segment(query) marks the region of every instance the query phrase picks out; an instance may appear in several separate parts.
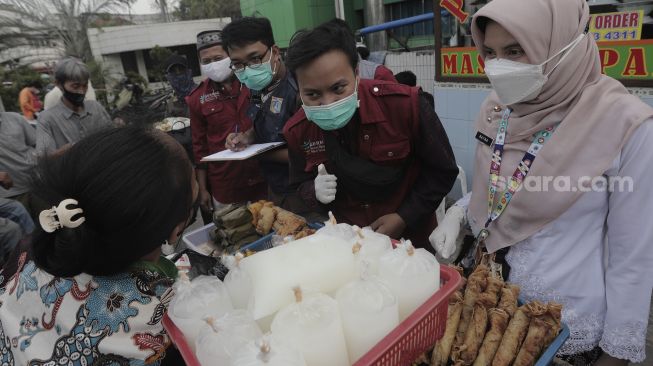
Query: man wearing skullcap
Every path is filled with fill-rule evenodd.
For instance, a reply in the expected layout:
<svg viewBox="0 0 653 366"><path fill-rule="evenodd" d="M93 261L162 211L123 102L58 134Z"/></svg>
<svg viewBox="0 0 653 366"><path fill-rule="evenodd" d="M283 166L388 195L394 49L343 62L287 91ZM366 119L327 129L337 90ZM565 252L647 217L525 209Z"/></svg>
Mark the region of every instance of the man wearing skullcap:
<svg viewBox="0 0 653 366"><path fill-rule="evenodd" d="M221 30L208 30L197 34L197 48L202 74L206 77L186 98L190 113L194 157L197 164L197 173L200 189L200 201L202 210L206 212L225 204L252 201L265 197L266 185L261 175L257 162L253 160L222 162L200 163L202 158L225 149L226 138L230 133L252 129L252 123L246 113L249 104L247 91L234 76L230 66L231 61L222 45Z"/></svg>

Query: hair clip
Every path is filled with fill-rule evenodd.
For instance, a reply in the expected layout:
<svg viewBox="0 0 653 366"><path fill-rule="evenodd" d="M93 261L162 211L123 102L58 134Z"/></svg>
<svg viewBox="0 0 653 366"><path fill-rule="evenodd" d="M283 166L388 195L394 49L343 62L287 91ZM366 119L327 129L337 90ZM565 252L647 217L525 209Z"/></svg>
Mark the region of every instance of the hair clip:
<svg viewBox="0 0 653 366"><path fill-rule="evenodd" d="M75 228L79 226L85 221L85 217L81 217L76 220L72 221L71 218L77 214L82 214L83 210L80 208L74 207L70 209L66 206L78 206L78 201L71 199L65 199L60 202L58 206L53 206L52 209L44 210L39 214L39 221L42 228L45 232L51 233L63 227L70 228Z"/></svg>

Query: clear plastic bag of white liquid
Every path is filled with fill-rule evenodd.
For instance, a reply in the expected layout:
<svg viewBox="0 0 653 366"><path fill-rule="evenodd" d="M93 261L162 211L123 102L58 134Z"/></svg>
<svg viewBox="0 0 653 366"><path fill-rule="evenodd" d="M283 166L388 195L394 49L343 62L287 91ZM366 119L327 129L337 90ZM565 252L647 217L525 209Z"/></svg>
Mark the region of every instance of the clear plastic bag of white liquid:
<svg viewBox="0 0 653 366"><path fill-rule="evenodd" d="M437 291L440 285L439 264L433 255L423 248L415 249L410 242L406 241L392 251L385 254L379 260L379 277L385 281L396 296L399 304L400 322L405 319Z"/></svg>
<svg viewBox="0 0 653 366"><path fill-rule="evenodd" d="M329 220L325 222L325 226L319 229L316 233L335 237L345 240L348 243L355 244L360 238L357 231L357 228L345 223L338 223L332 213L333 212L329 212Z"/></svg>
<svg viewBox="0 0 653 366"><path fill-rule="evenodd" d="M224 283L229 293L232 304L235 309L247 309L252 292L252 282L249 274L240 268L240 261L243 257L243 256L240 252L233 256L224 256L222 259L223 264L230 270L225 277Z"/></svg>
<svg viewBox="0 0 653 366"><path fill-rule="evenodd" d="M273 321L271 327L273 337L288 343L300 350L308 366L349 366L349 360L337 301L328 296L320 293L314 293L305 295L296 287L295 292L296 302L289 305L279 311Z"/></svg>
<svg viewBox="0 0 653 366"><path fill-rule="evenodd" d="M349 359L352 364L365 354L399 324L398 302L388 285L377 276L370 276L365 272L369 265L364 261L360 279L351 282L341 288L337 293L336 297L339 307L349 355Z"/></svg>
<svg viewBox="0 0 653 366"><path fill-rule="evenodd" d="M217 319L233 309L229 295L225 286L217 277L209 276L200 276L191 281L185 275L181 275L173 286L175 294L169 305L168 314L171 319L184 335L189 345L194 348L196 339L200 329L204 324L204 318L210 316Z"/></svg>
<svg viewBox="0 0 653 366"><path fill-rule="evenodd" d="M244 310L234 310L217 319L210 317L205 318L206 324L202 326L196 341L196 355L202 366L225 365L231 364L233 356L235 355L236 351L246 344L262 337L262 333L250 314Z"/></svg>
<svg viewBox="0 0 653 366"><path fill-rule="evenodd" d="M296 349L289 346L284 342L267 335L262 338L254 341L250 341L238 350L235 355L231 364L225 365L238 366L306 366L306 363L301 353Z"/></svg>
<svg viewBox="0 0 653 366"><path fill-rule="evenodd" d="M359 238L353 248L356 258L357 269L358 273L364 270L369 275L378 275L378 264L381 257L386 253L392 251L392 243L390 237L375 232L368 227L357 230ZM363 269L362 265L363 261L367 263L366 267Z"/></svg>

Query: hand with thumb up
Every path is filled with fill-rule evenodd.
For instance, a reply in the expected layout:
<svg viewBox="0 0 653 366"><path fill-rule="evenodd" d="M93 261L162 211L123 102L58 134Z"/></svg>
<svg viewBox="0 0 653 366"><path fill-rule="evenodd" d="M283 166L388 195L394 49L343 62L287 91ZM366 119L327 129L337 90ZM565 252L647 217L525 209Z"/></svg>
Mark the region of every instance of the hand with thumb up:
<svg viewBox="0 0 653 366"><path fill-rule="evenodd" d="M318 166L318 174L314 181L315 193L316 197L318 201L324 204L328 204L334 201L335 199L337 184L337 177L334 175L328 174L323 163Z"/></svg>

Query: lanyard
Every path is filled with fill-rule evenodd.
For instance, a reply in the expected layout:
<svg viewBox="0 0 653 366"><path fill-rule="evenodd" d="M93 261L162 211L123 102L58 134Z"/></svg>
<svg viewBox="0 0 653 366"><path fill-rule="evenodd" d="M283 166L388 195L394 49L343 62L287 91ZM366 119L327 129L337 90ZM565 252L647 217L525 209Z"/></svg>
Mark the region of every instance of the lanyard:
<svg viewBox="0 0 653 366"><path fill-rule="evenodd" d="M486 228L494 221L498 219L505 209L516 192L522 184L539 152L543 146L550 138L558 125L552 126L538 132L533 137L533 141L510 179L506 188L496 206L494 204L497 193L501 167L501 162L503 154L506 135L508 127L508 121L511 111L508 107L504 112L501 119L494 146L490 166L490 181L488 193L488 218L484 228Z"/></svg>

